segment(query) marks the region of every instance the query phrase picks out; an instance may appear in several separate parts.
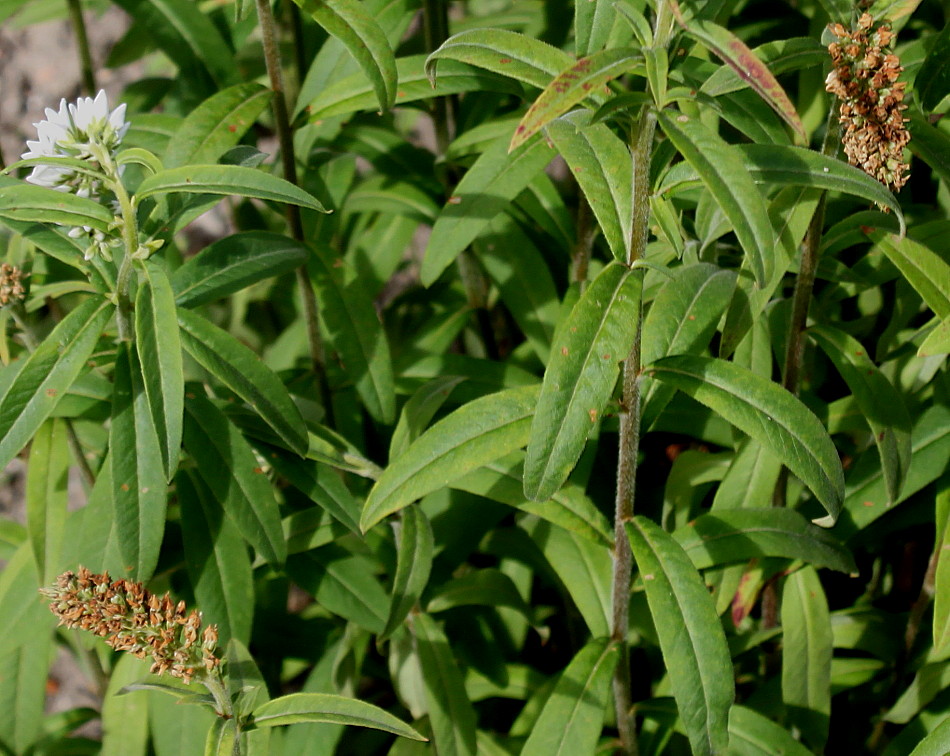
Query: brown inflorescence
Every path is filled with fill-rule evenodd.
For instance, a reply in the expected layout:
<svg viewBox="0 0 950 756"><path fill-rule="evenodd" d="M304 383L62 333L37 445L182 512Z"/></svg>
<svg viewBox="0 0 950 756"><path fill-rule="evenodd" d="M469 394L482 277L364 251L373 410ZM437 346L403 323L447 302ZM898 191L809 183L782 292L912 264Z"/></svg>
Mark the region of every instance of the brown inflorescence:
<svg viewBox="0 0 950 756"><path fill-rule="evenodd" d="M58 577L54 586L40 591L51 600L50 609L59 619L59 625L86 630L104 638L113 649L128 652L139 658L151 657L153 661L150 671L156 674L168 673L189 683L194 676L200 679L217 667L220 661L215 654L218 639L217 626L210 625L201 630L201 614L195 610L186 614L184 601L176 603L166 594L160 598L146 590L142 584L121 579L112 581L108 573L96 574L81 566L77 573L67 571Z"/></svg>
<svg viewBox="0 0 950 756"><path fill-rule="evenodd" d="M873 30L874 20L870 14L862 13L855 30L850 31L840 24L832 24L829 28L839 40L828 45L834 67L826 79L826 90L840 98L840 122L844 127L842 142L850 164L857 166L890 188L898 191L907 182L909 165L903 161L903 150L911 139L902 112L908 107L903 103L905 83L896 81L903 70L898 57L889 49L894 36L886 22Z"/></svg>
<svg viewBox="0 0 950 756"><path fill-rule="evenodd" d="M22 283L22 273L19 268L8 263L2 263L0 266L0 307L21 302L25 299L26 293Z"/></svg>

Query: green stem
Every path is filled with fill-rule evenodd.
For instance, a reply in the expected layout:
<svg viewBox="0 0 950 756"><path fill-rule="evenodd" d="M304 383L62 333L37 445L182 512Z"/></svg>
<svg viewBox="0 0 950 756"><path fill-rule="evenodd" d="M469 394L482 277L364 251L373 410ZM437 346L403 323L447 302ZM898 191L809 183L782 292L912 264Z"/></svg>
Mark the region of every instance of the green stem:
<svg viewBox="0 0 950 756"><path fill-rule="evenodd" d="M82 11L80 0L66 0L78 48L83 86L89 96L95 96L97 89L94 70L87 33Z"/></svg>
<svg viewBox="0 0 950 756"><path fill-rule="evenodd" d="M244 750L242 739L242 729L240 719L236 717L232 701L218 669L214 669L201 681L215 700L217 714L224 718L234 720L235 724L234 737L232 747L232 756L243 756Z"/></svg>
<svg viewBox="0 0 950 756"><path fill-rule="evenodd" d="M290 125L274 18L268 0L255 0L262 33L263 53L273 95L273 109L281 155L284 178L293 184L298 185L293 134ZM317 303L306 265L297 269L296 277L302 300L312 367L319 389L326 416L326 423L331 429L334 425L332 398L326 373L323 346L319 326ZM298 205L285 204L285 212L292 237L297 241L306 242Z"/></svg>
<svg viewBox="0 0 950 756"><path fill-rule="evenodd" d="M120 341L132 341L132 305L130 295L134 256L138 248L138 232L134 206L120 179L116 178L110 183L119 202L123 219L122 232L124 255L118 271L116 283L116 294L118 337Z"/></svg>

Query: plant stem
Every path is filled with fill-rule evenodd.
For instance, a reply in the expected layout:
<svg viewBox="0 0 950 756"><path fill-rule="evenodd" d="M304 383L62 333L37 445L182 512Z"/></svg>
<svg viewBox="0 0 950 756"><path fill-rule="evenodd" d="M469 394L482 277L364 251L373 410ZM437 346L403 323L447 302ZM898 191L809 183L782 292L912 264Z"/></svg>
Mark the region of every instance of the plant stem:
<svg viewBox="0 0 950 756"><path fill-rule="evenodd" d="M87 95L94 96L97 90L93 62L91 56L90 48L80 0L67 0L68 10L76 39L79 54L82 82Z"/></svg>
<svg viewBox="0 0 950 756"><path fill-rule="evenodd" d="M284 178L291 183L298 184L293 136L289 121L275 21L268 0L255 0L261 28L264 57L273 95L273 109L280 148ZM324 407L326 424L331 428L335 426L333 413L332 398L326 373L323 346L320 332L316 299L307 269L306 264L297 269L296 276L302 299L312 368L318 385ZM306 242L299 209L296 205L285 204L285 212L292 238L301 242Z"/></svg>
<svg viewBox="0 0 950 756"><path fill-rule="evenodd" d="M226 686L221 678L219 670L215 669L208 674L206 678L201 681L216 702L216 712L219 716L235 721L234 739L232 746L232 756L243 756L244 750L241 737L242 733L241 722L235 715L233 704Z"/></svg>

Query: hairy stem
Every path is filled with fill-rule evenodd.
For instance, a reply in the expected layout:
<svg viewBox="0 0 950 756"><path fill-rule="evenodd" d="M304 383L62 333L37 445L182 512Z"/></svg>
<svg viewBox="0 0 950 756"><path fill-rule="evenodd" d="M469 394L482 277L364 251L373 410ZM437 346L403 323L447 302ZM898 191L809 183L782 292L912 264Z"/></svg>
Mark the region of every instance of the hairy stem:
<svg viewBox="0 0 950 756"><path fill-rule="evenodd" d="M268 0L255 0L262 33L262 40L265 62L273 94L273 109L281 155L284 178L293 184L298 185L293 134L290 125L274 18ZM312 368L319 388L328 426L334 427L332 398L326 374L323 346L320 332L316 299L306 266L297 269L296 276L302 299ZM305 241L299 207L286 203L285 212L292 237L301 242Z"/></svg>
<svg viewBox="0 0 950 756"><path fill-rule="evenodd" d="M67 0L68 9L74 33L76 38L80 61L82 83L87 95L95 97L97 89L93 63L85 24L82 12L80 0Z"/></svg>

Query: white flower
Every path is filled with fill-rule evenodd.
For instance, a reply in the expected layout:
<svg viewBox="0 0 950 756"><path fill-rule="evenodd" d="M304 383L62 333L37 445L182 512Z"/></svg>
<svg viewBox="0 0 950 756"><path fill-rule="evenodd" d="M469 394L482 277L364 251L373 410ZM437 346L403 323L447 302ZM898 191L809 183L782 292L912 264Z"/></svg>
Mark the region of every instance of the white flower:
<svg viewBox="0 0 950 756"><path fill-rule="evenodd" d="M22 154L22 159L49 157L71 157L88 161L91 168L102 171L106 167L104 163L112 164L112 159L129 125L124 119L126 107L123 103L110 112L106 92L101 89L95 98L80 98L74 103L67 104L65 99L61 100L59 110L45 109L46 120L36 123L38 140L27 140L28 152ZM39 165L34 168L27 181L85 197L99 194L100 183L96 178L64 167L52 165Z"/></svg>

